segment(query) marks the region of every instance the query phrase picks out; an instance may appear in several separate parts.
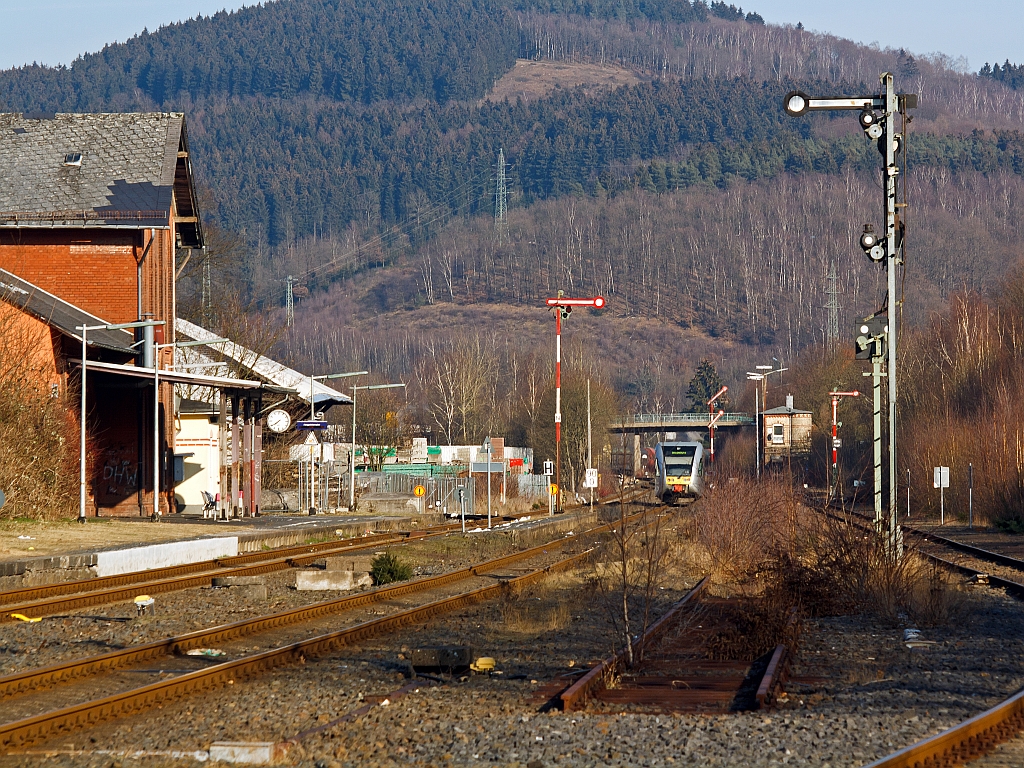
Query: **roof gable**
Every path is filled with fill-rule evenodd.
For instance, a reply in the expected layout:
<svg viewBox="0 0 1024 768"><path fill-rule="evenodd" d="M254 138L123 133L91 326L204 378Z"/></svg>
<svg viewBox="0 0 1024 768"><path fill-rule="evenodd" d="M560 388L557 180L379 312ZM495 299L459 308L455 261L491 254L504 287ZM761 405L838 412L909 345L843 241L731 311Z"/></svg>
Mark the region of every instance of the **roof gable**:
<svg viewBox="0 0 1024 768"><path fill-rule="evenodd" d="M202 234L191 171L183 113L133 113L26 115L18 113L0 114L0 227L61 226L65 227L168 228L173 195L184 221L179 228L184 246L202 246Z"/></svg>

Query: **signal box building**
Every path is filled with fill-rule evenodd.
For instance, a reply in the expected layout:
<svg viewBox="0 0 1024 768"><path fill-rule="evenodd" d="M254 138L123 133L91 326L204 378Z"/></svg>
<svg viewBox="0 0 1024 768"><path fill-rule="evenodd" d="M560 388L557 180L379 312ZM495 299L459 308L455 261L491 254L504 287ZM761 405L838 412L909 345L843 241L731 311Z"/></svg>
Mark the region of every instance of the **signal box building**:
<svg viewBox="0 0 1024 768"><path fill-rule="evenodd" d="M802 459L810 455L811 447L812 412L795 409L792 395L787 395L787 405L767 410L762 413L764 442L764 464L781 463L797 458Z"/></svg>

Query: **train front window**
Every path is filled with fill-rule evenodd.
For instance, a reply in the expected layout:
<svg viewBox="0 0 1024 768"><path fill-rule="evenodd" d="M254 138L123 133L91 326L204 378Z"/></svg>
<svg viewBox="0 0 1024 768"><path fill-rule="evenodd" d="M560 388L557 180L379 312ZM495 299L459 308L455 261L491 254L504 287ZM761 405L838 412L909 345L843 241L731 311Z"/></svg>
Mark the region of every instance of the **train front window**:
<svg viewBox="0 0 1024 768"><path fill-rule="evenodd" d="M688 460L680 461L679 457L674 457L672 462L666 461L666 476L681 476L690 475L693 461L691 456Z"/></svg>

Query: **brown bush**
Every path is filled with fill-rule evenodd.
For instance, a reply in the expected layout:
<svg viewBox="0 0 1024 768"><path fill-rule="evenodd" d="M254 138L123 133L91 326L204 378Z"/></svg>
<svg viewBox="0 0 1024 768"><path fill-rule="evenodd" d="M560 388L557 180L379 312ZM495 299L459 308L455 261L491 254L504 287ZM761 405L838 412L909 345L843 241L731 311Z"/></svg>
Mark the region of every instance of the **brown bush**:
<svg viewBox="0 0 1024 768"><path fill-rule="evenodd" d="M695 507L695 532L697 541L706 549L715 581L726 582L743 591L758 590L753 583L765 564L779 552L787 551L797 532L797 505L791 489L778 480L768 479L759 483L743 477L720 482L710 489Z"/></svg>
<svg viewBox="0 0 1024 768"><path fill-rule="evenodd" d="M78 436L77 422L68 407L67 396L64 391L51 392L45 353L52 343L46 330L26 321L27 317L0 302L0 488L6 496L6 503L0 511L0 518L56 519L72 514L78 503Z"/></svg>

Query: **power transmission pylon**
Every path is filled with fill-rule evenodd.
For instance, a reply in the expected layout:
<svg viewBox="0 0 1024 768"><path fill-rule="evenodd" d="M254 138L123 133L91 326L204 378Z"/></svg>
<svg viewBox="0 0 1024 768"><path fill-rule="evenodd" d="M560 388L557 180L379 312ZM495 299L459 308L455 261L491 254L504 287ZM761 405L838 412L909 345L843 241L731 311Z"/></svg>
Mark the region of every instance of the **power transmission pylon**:
<svg viewBox="0 0 1024 768"><path fill-rule="evenodd" d="M826 332L826 347L829 352L835 352L839 341L839 328L838 277L834 261L831 261L828 279L828 287L826 291L828 298L826 306L828 314Z"/></svg>
<svg viewBox="0 0 1024 768"><path fill-rule="evenodd" d="M202 270L202 283L201 312L205 326L210 327L212 320L212 297L211 284L210 261L209 256L204 254Z"/></svg>
<svg viewBox="0 0 1024 768"><path fill-rule="evenodd" d="M286 326L290 328L294 326L294 308L293 285L293 277L289 275L287 278L286 299Z"/></svg>
<svg viewBox="0 0 1024 768"><path fill-rule="evenodd" d="M505 158L503 148L499 150L497 170L497 177L495 199L495 230L499 243L503 238L507 239L508 235L507 212L507 190Z"/></svg>

